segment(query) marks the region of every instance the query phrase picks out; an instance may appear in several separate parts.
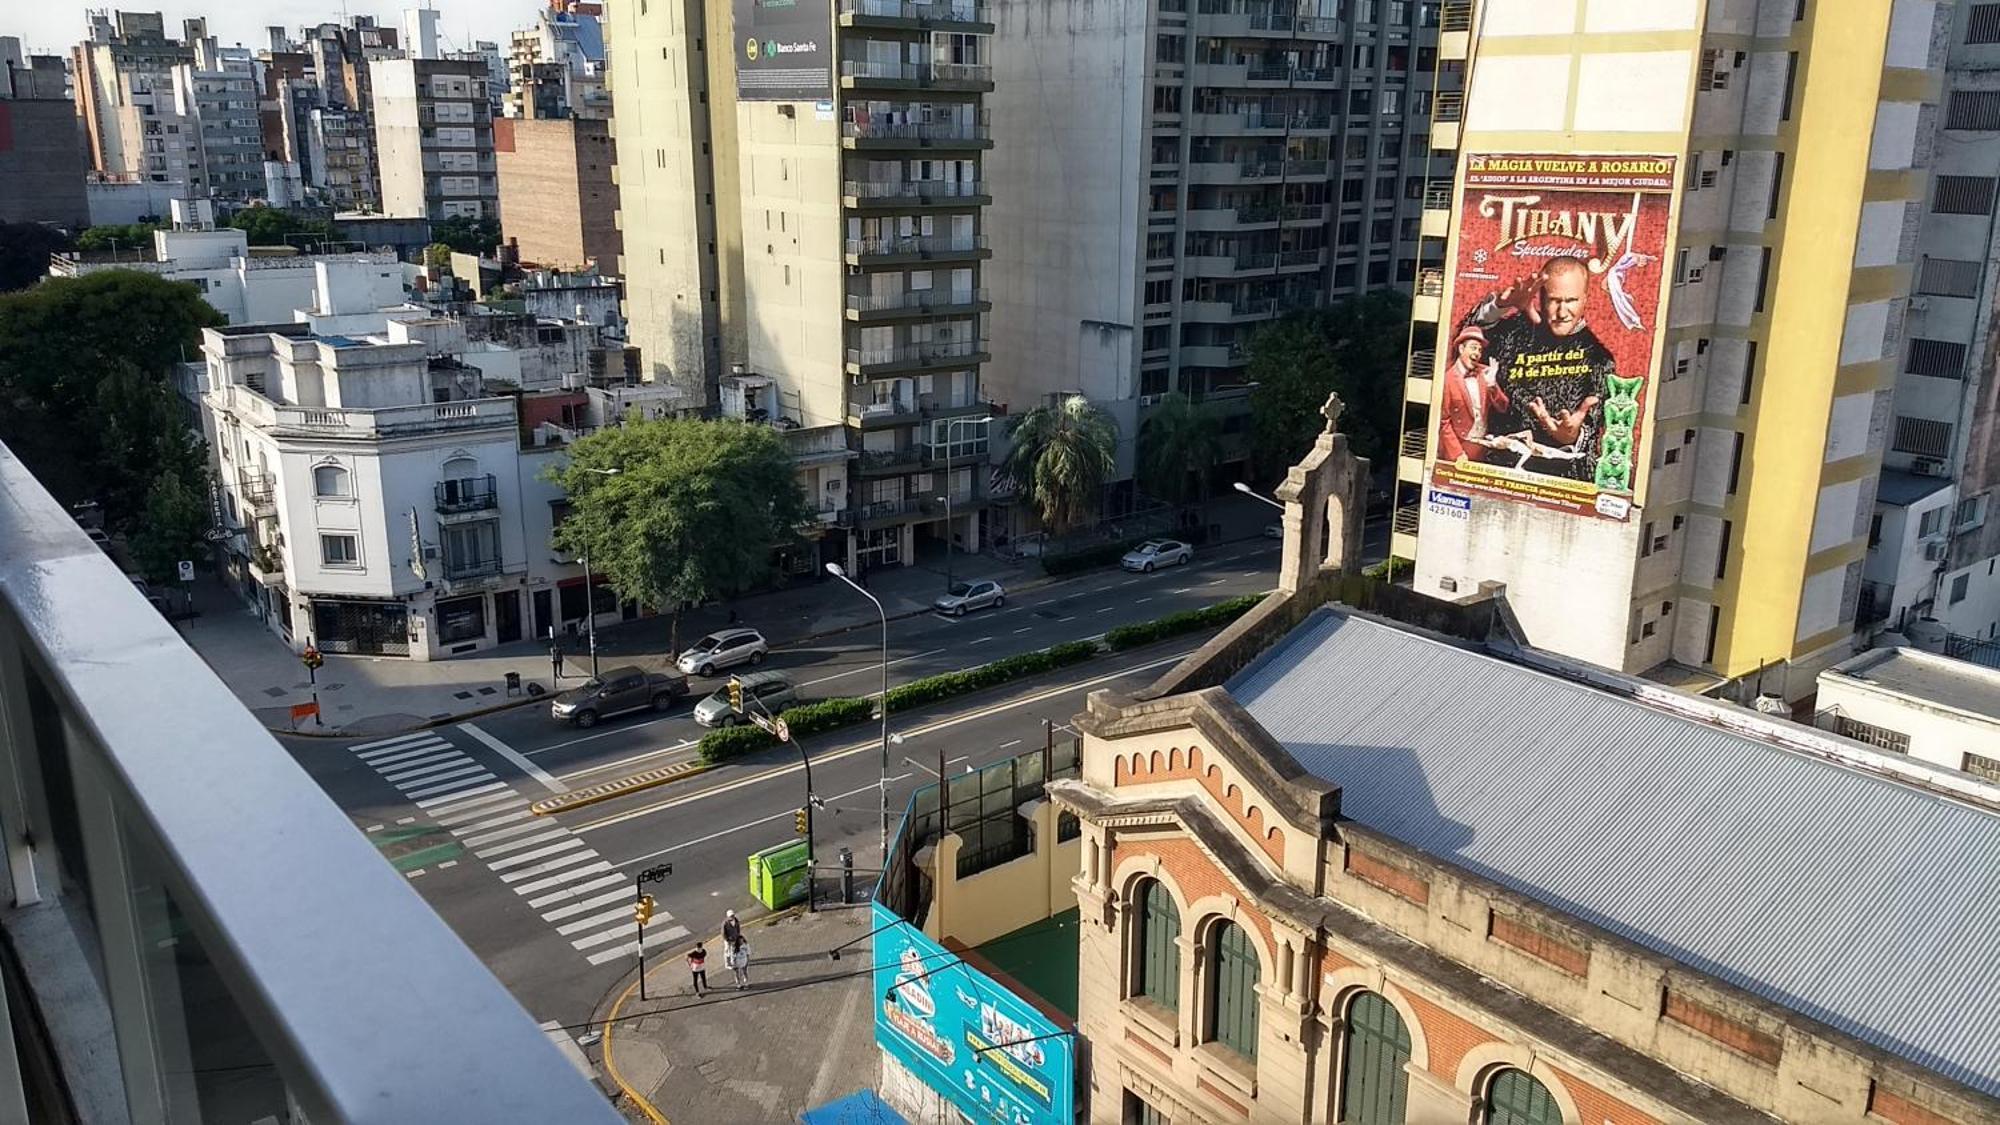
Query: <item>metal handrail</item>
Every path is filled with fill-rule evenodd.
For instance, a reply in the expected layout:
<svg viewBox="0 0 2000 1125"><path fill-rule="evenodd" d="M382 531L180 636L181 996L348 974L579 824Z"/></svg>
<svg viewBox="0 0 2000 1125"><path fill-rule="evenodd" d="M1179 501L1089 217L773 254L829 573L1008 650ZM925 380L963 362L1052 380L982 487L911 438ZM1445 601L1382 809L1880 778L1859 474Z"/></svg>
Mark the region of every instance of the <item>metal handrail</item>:
<svg viewBox="0 0 2000 1125"><path fill-rule="evenodd" d="M132 1096L132 1120L169 1119L159 1075L187 1061L186 1042L162 1041L216 1026L241 1027L230 1060L246 1072L265 1065L283 1080L268 1116L285 1118L287 1096L310 1121L555 1121L613 1125L618 1116L472 952L118 570L11 452L0 448L0 800L14 827L4 842L16 909L0 913L17 946L27 941L73 970L69 979L126 981L126 988L79 989L38 999L94 1008L119 1047L110 1053L52 1035L59 1063L80 1072L132 1071L105 1081ZM186 1024L157 1020L142 993L177 962L198 965L222 986ZM65 903L77 937L19 925L19 907ZM24 798L47 815L28 844L18 805ZM230 795L230 832L215 831L217 794ZM40 880L36 867L55 862L68 878ZM170 934L175 946L163 964L155 942ZM438 1035L437 1013L451 1012L451 1035ZM49 772L59 766L75 783L56 785ZM64 851L80 838L90 859ZM186 925L169 930L169 907ZM31 992L53 984L29 975Z"/></svg>

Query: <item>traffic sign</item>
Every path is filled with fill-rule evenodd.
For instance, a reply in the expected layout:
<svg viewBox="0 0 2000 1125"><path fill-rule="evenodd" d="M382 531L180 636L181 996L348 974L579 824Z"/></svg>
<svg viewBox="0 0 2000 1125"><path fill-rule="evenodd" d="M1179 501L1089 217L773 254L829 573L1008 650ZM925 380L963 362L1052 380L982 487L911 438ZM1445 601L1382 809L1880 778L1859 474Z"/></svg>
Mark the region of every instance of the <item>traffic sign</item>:
<svg viewBox="0 0 2000 1125"><path fill-rule="evenodd" d="M193 561L182 560L177 563L177 569L179 580L183 582L192 582L195 577L195 571Z"/></svg>
<svg viewBox="0 0 2000 1125"><path fill-rule="evenodd" d="M769 733L776 734L774 721L767 716L753 712L746 712L745 716L753 724Z"/></svg>
<svg viewBox="0 0 2000 1125"><path fill-rule="evenodd" d="M775 720L773 732L781 742L789 742L791 737L788 723L781 717Z"/></svg>

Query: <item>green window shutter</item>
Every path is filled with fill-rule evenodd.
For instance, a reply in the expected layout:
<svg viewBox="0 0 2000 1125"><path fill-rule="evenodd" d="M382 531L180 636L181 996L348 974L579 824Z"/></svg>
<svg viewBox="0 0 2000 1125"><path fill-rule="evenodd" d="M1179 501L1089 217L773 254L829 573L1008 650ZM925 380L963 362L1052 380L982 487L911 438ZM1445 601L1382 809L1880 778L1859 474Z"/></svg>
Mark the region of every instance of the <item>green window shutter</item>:
<svg viewBox="0 0 2000 1125"><path fill-rule="evenodd" d="M1505 1069L1496 1074L1488 1086L1485 1115L1486 1125L1562 1125L1561 1114L1548 1090L1541 1082L1524 1072L1514 1069Z"/></svg>
<svg viewBox="0 0 2000 1125"><path fill-rule="evenodd" d="M1162 883L1154 881L1148 884L1143 899L1139 993L1169 1009L1178 1009L1180 917L1171 895Z"/></svg>
<svg viewBox="0 0 2000 1125"><path fill-rule="evenodd" d="M1259 975L1258 958L1243 930L1234 923L1224 922L1218 926L1214 939L1214 1000L1210 1038L1250 1059L1255 1060L1258 1017L1255 990Z"/></svg>
<svg viewBox="0 0 2000 1125"><path fill-rule="evenodd" d="M1403 1020L1386 998L1372 992L1362 992L1348 1008L1342 1082L1340 1119L1344 1125L1402 1125L1405 1120L1408 1078L1405 1068L1411 1056L1411 1039Z"/></svg>

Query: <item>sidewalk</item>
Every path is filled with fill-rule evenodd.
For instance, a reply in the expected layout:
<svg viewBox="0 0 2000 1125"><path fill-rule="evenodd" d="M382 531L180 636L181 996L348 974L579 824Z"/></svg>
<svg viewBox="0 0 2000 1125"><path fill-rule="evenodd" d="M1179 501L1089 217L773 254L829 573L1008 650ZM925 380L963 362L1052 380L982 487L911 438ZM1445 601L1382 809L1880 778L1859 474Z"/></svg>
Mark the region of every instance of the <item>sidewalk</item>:
<svg viewBox="0 0 2000 1125"><path fill-rule="evenodd" d="M449 660L427 661L328 654L317 674L323 725L315 728L308 719L298 734L387 735L529 701L529 697L505 695L505 674L518 671L523 681L549 688L551 667L546 641L524 641ZM180 623L184 637L266 727L278 732L291 733L290 706L310 701L313 687L299 659L260 619L216 578L205 578L194 587L194 605L200 615ZM743 624L759 628L775 646L860 628L874 629L880 620L871 602L832 578L823 575L784 589L699 608L683 614L679 635L683 646L727 624L732 606ZM598 626L599 665L637 664L650 669L670 669L668 616ZM944 586L942 567L922 564L871 573L868 586L892 619L925 612ZM1030 588L1046 580L1031 563L1009 563L986 556L958 555L952 569L955 578L995 578L1011 589ZM566 641L564 688L577 685L588 668L588 657L575 641Z"/></svg>
<svg viewBox="0 0 2000 1125"><path fill-rule="evenodd" d="M433 661L328 654L317 674L322 726L307 720L296 734L388 736L529 701L534 697L505 695L505 674L518 671L524 683L551 689L549 650L545 641L523 641L454 659ZM194 585L195 617L179 623L184 637L268 729L291 734L290 707L311 700L313 687L300 661L221 580L208 576ZM683 646L728 623L732 607L743 624L758 628L775 647L857 629L869 630L864 639L873 641L879 618L868 600L827 575L817 574L790 587L691 610L683 615L679 637ZM911 566L870 572L868 586L892 620L926 612L945 584L943 556L927 555ZM599 666L633 665L670 671L669 618L665 616L598 626ZM1013 593L1061 580L1044 576L1036 559L1008 562L989 555L955 554L951 569L954 579L995 578ZM1222 526L1224 542L1256 537L1276 513L1257 501L1234 495L1215 500L1207 520ZM578 685L589 660L576 641L566 641L564 688Z"/></svg>
<svg viewBox="0 0 2000 1125"><path fill-rule="evenodd" d="M691 996L683 943L647 956L649 1001L639 1001L633 979L620 984L596 1014L606 1033L596 1048L611 1084L636 1094L675 1124L796 1122L800 1112L875 1084L879 1065L872 1027L870 957L869 911L863 906L748 921L744 933L752 952L751 990L734 992L717 935L707 937L709 981L720 988L699 999ZM627 1096L617 1104L632 1121L654 1121ZM838 963L826 951L848 941Z"/></svg>

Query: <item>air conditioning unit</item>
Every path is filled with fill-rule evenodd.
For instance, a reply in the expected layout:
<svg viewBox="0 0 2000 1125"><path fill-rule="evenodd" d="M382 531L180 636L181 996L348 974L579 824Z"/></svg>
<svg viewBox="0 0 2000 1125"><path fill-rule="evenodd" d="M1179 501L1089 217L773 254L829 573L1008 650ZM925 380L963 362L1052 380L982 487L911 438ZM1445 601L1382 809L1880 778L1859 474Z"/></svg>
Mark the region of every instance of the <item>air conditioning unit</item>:
<svg viewBox="0 0 2000 1125"><path fill-rule="evenodd" d="M1911 472L1920 475L1939 477L1947 475L1947 466L1944 460L1936 458L1914 458L1911 464Z"/></svg>
<svg viewBox="0 0 2000 1125"><path fill-rule="evenodd" d="M1926 561L1936 562L1944 560L1948 551L1948 542L1941 540L1924 543L1924 557Z"/></svg>

